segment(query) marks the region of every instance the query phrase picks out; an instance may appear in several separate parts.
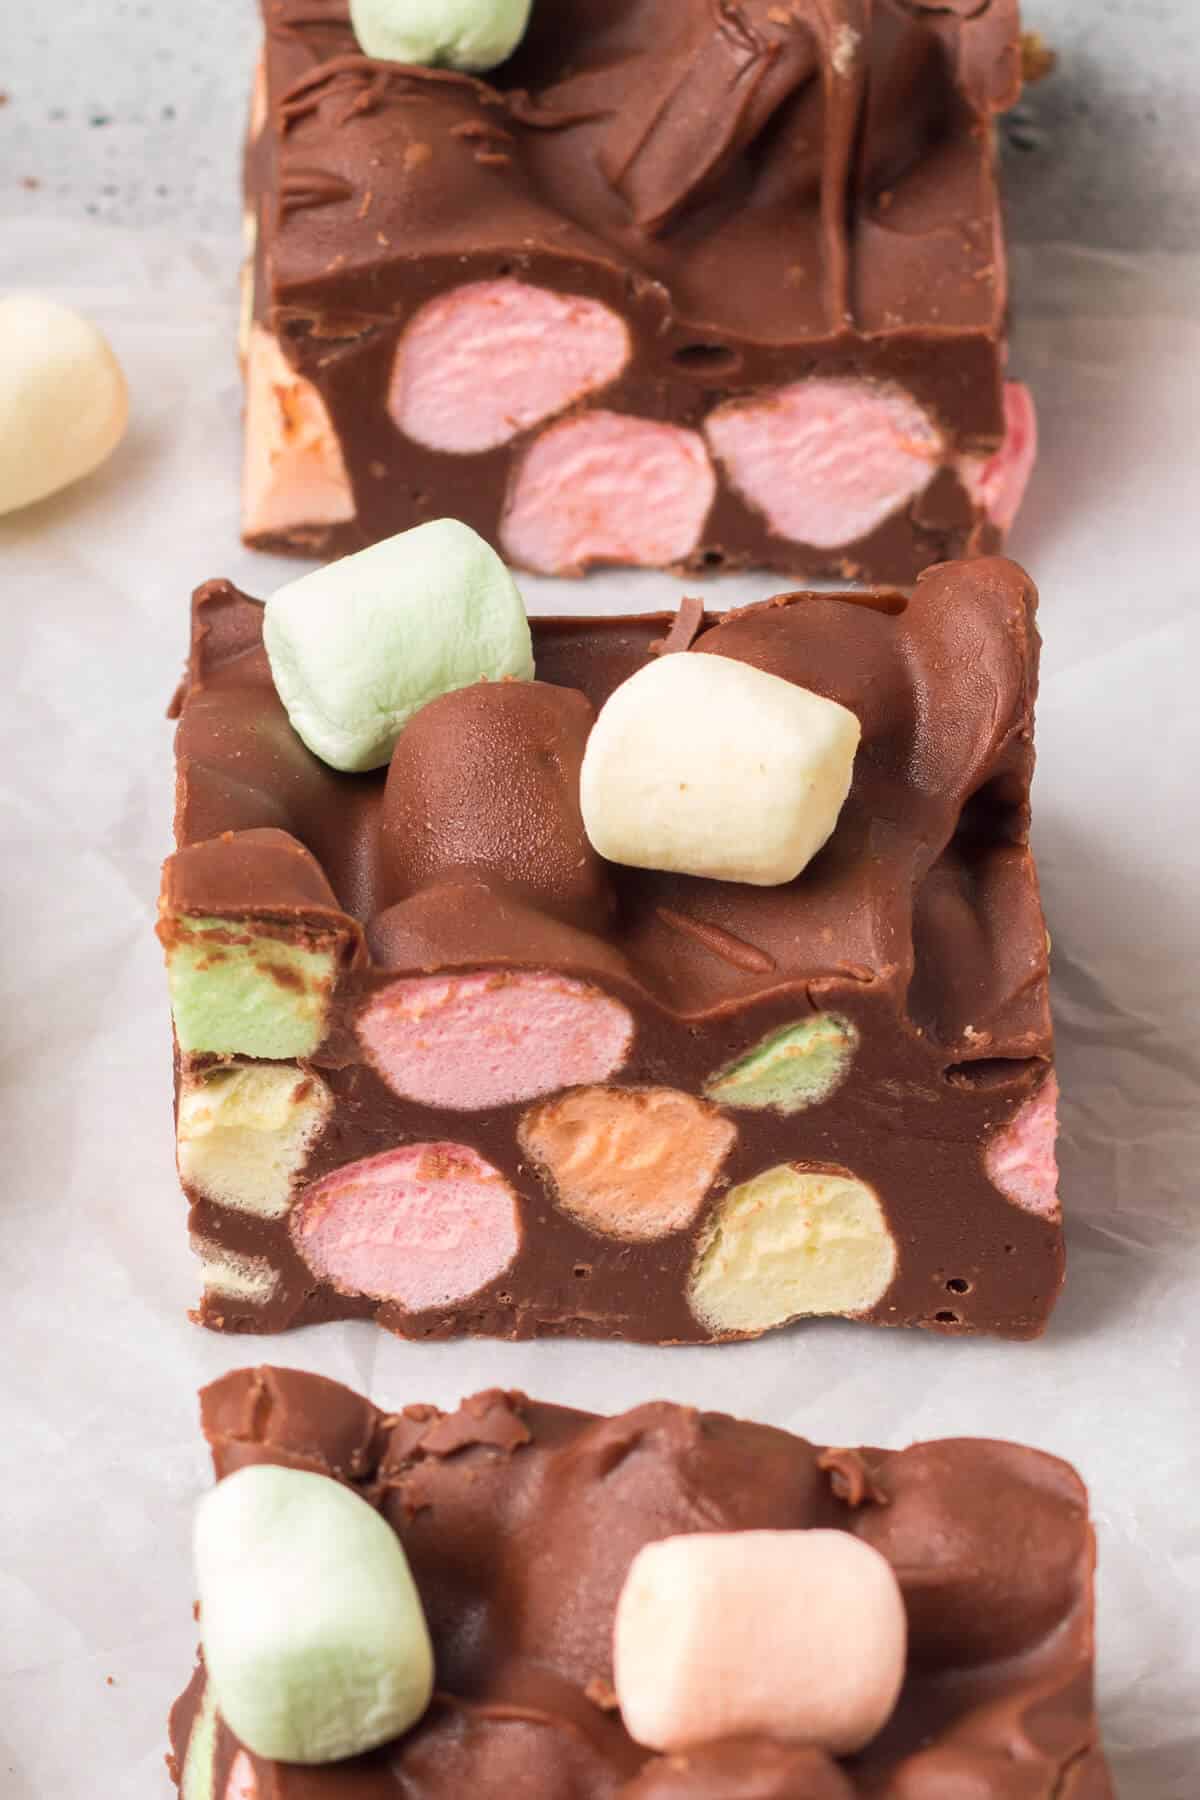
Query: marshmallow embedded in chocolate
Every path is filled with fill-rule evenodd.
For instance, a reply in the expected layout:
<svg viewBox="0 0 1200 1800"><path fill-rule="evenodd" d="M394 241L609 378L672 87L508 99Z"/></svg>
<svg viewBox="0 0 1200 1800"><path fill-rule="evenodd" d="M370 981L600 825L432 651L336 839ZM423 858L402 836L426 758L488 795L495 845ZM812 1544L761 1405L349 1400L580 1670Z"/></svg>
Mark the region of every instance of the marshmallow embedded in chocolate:
<svg viewBox="0 0 1200 1800"><path fill-rule="evenodd" d="M775 1111L788 1116L826 1100L848 1076L858 1042L858 1031L850 1020L830 1013L819 1013L774 1031L713 1076L704 1086L708 1098L728 1107Z"/></svg>
<svg viewBox="0 0 1200 1800"><path fill-rule="evenodd" d="M326 1037L337 979L357 954L361 933L340 909L316 858L287 832L266 828L235 832L191 845L168 865L161 894L157 932L164 949L176 1038L182 1053L272 1059L310 1058Z"/></svg>
<svg viewBox="0 0 1200 1800"><path fill-rule="evenodd" d="M422 1715L433 1692L433 1652L418 1593L398 1538L376 1511L353 1490L321 1474L261 1465L244 1468L217 1485L202 1501L196 1515L194 1547L206 1668L221 1718L256 1755L298 1764L323 1764L346 1759L402 1734Z"/></svg>
<svg viewBox="0 0 1200 1800"><path fill-rule="evenodd" d="M270 596L264 614L263 637L276 687L295 731L314 753L338 770L366 770L386 764L404 725L419 709L441 695L477 681L533 678L532 648L523 603L509 573L494 551L467 526L446 518L411 530L291 582Z"/></svg>
<svg viewBox="0 0 1200 1800"><path fill-rule="evenodd" d="M606 700L589 739L580 781L584 823L593 846L610 860L632 866L766 886L786 884L799 875L830 837L850 788L860 729L856 716L836 702L743 662L688 653L660 657L637 671Z"/></svg>
<svg viewBox="0 0 1200 1800"><path fill-rule="evenodd" d="M621 318L607 306L581 295L558 295L534 285L508 278L462 285L427 303L408 325L397 350L388 396L389 412L406 437L433 450L463 455L495 449L617 379L631 352L628 330Z"/></svg>
<svg viewBox="0 0 1200 1800"><path fill-rule="evenodd" d="M634 1023L624 1005L592 984L549 972L499 969L457 975L403 978L380 989L358 1018L357 1034L373 1067L396 1094L427 1106L443 1107L452 1112L474 1112L521 1103L561 1089L609 1079L626 1059L634 1039Z"/></svg>
<svg viewBox="0 0 1200 1800"><path fill-rule="evenodd" d="M177 1155L180 1178L211 1204L265 1218L282 1218L288 1211L296 1179L336 1105L330 1089L316 1074L289 1063L245 1062L237 1065L219 1064L181 1071L177 1109Z"/></svg>
<svg viewBox="0 0 1200 1800"><path fill-rule="evenodd" d="M906 1626L902 1594L891 1565L879 1552L844 1531L692 1532L645 1546L633 1562L617 1605L614 1633L615 1684L625 1725L635 1740L659 1751L679 1751L697 1744L754 1734L821 1747L840 1756L859 1751L883 1728L895 1707L905 1670Z"/></svg>
<svg viewBox="0 0 1200 1800"><path fill-rule="evenodd" d="M754 401L734 401L712 413L705 426L708 442L734 487L763 515L775 536L831 551L867 537L911 502L931 483L945 455L945 443L932 418L903 391L862 380L805 380Z"/></svg>
<svg viewBox="0 0 1200 1800"><path fill-rule="evenodd" d="M350 0L350 17L358 43L368 57L410 65L452 68L469 71L488 71L504 61L515 51L528 25L532 0Z"/></svg>
<svg viewBox="0 0 1200 1800"><path fill-rule="evenodd" d="M343 1293L366 1295L412 1313L456 1306L496 1280L510 1266L521 1244L521 1227L517 1197L504 1178L469 1146L450 1142L412 1144L339 1168L304 1191L291 1214L290 1228L295 1249L311 1269Z"/></svg>
<svg viewBox="0 0 1200 1800"><path fill-rule="evenodd" d="M635 1242L651 1241L682 1229L694 1222L738 1135L735 1125L714 1108L688 1094L665 1088L632 1089L610 1086L579 1087L542 1103L523 1117L518 1130L522 1148L544 1172L559 1206L582 1224L599 1234Z"/></svg>
<svg viewBox="0 0 1200 1800"><path fill-rule="evenodd" d="M422 888L465 873L490 880L569 923L602 927L612 918L616 900L602 861L587 839L580 810L579 775L596 711L579 691L536 681L479 682L429 702L404 728L393 752L380 818L381 867L387 901L398 900Z"/></svg>
<svg viewBox="0 0 1200 1800"><path fill-rule="evenodd" d="M877 1303L889 1287L897 1266L897 1247L876 1193L846 1171L782 1164L732 1188L722 1198L702 1236L692 1271L689 1294L696 1315L715 1333L753 1334L802 1316L861 1313Z"/></svg>
<svg viewBox="0 0 1200 1800"><path fill-rule="evenodd" d="M685 562L695 553L716 495L716 480L702 436L688 429L656 420L598 409L570 415L548 427L520 456L500 525L500 542L513 563L543 574L578 574L595 565L657 566Z"/></svg>
<svg viewBox="0 0 1200 1800"><path fill-rule="evenodd" d="M340 445L318 387L289 364L277 337L253 319L253 267L249 259L243 266L241 338L246 400L246 444L242 477L243 532L249 536L312 533L355 519L357 509Z"/></svg>

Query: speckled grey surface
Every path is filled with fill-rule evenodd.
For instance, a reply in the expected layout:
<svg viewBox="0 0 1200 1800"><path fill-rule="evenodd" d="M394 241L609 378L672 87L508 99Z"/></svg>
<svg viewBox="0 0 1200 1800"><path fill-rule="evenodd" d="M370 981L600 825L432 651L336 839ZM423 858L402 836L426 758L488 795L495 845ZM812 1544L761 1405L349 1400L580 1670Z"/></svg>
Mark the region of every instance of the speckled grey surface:
<svg viewBox="0 0 1200 1800"><path fill-rule="evenodd" d="M257 24L255 0L66 0L51 9L18 0L0 0L0 87L9 97L0 110L0 216L94 217L124 225L186 224L201 232L237 234L236 169L241 118ZM1059 240L1112 249L1181 251L1200 247L1200 0L1026 0L1025 20L1060 51L1059 71L1032 90L1006 126L1012 230L1019 241ZM0 237L0 277L17 279L20 271L6 269Z"/></svg>

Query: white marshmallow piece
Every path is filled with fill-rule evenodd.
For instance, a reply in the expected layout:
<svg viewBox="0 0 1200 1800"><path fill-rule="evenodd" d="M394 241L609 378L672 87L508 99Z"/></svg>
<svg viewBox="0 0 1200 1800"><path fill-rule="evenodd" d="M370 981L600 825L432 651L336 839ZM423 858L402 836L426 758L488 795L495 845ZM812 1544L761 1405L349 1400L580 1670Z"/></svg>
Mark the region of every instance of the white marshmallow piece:
<svg viewBox="0 0 1200 1800"><path fill-rule="evenodd" d="M893 1712L904 1677L907 1642L906 1615L896 1574L880 1552L844 1530L709 1532L673 1537L646 1546L635 1558L618 1602L614 1635L615 1686L626 1728L637 1742L659 1752L676 1752L726 1738L752 1734L821 1747L834 1755L853 1754L876 1737Z"/></svg>
<svg viewBox="0 0 1200 1800"><path fill-rule="evenodd" d="M222 1480L202 1501L195 1520L194 1549L205 1663L220 1714L243 1744L258 1757L311 1765L340 1761L397 1737L423 1715L433 1691L433 1652L423 1610L400 1542L387 1522L356 1492L327 1476L269 1465L251 1465Z"/></svg>
<svg viewBox="0 0 1200 1800"><path fill-rule="evenodd" d="M445 66L472 72L489 71L508 59L518 46L528 25L533 0L350 0L351 22L360 47L369 57L422 66Z"/></svg>
<svg viewBox="0 0 1200 1800"><path fill-rule="evenodd" d="M405 724L422 706L444 694L482 680L533 679L532 639L522 598L504 562L480 536L460 521L445 518L413 528L288 583L266 602L263 637L276 688L297 734L316 755L340 771L362 771L386 764Z"/></svg>
<svg viewBox="0 0 1200 1800"><path fill-rule="evenodd" d="M0 297L0 515L25 507L86 476L107 459L124 435L128 414L128 394L122 370L106 339L95 325L74 310L39 295L19 293Z"/></svg>
<svg viewBox="0 0 1200 1800"><path fill-rule="evenodd" d="M793 881L830 837L849 791L861 729L857 717L842 705L748 664L718 655L688 652L660 655L617 688L602 708L588 741L581 774L582 813L588 837L599 854L618 864L764 886Z"/></svg>

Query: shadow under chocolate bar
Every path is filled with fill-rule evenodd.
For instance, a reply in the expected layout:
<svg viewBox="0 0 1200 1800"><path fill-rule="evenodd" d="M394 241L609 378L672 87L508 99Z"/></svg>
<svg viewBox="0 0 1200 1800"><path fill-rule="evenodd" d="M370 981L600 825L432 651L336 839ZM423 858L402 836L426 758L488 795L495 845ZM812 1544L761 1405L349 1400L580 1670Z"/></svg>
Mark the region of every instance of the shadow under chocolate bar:
<svg viewBox="0 0 1200 1800"><path fill-rule="evenodd" d="M247 258L242 345L247 387L244 535L255 546L338 556L440 515L465 520L517 566L562 575L599 563L774 569L906 583L937 560L1000 548L1033 464L1036 432L1028 391L1004 380L1008 298L993 119L1020 94L1017 0L961 8L915 0L835 0L822 6L700 0L536 0L525 42L486 78L374 61L359 53L344 0L263 0L266 35L247 150Z"/></svg>
<svg viewBox="0 0 1200 1800"><path fill-rule="evenodd" d="M475 684L425 706L405 727L387 773L339 774L309 752L287 720L262 645L262 609L224 581L196 593L190 666L179 703L177 845L165 868L160 915L176 1023L178 1160L205 1279L199 1318L216 1329L265 1332L332 1318L370 1317L406 1337L568 1335L686 1343L750 1336L805 1316L839 1314L878 1324L1026 1337L1042 1331L1063 1279L1046 935L1028 834L1038 650L1033 584L1013 563L986 559L929 570L911 596L791 594L704 622L689 654L734 658L843 703L863 726L852 786L831 840L794 882L769 888L608 864L589 844L579 812L579 768L594 709L662 649L669 618L532 619L537 681Z"/></svg>

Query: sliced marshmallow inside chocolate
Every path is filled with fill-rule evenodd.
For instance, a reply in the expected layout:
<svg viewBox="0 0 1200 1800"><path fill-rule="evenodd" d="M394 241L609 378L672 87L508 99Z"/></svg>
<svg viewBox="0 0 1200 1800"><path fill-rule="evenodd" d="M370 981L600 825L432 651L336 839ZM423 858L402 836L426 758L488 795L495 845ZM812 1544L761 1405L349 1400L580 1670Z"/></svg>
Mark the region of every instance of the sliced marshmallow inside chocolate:
<svg viewBox="0 0 1200 1800"><path fill-rule="evenodd" d="M259 1791L257 1779L252 1760L245 1750L240 1750L234 1760L226 1784L224 1800L259 1800Z"/></svg>
<svg viewBox="0 0 1200 1800"><path fill-rule="evenodd" d="M612 861L632 866L767 886L791 882L829 839L849 791L861 730L856 715L836 702L733 658L688 653L663 656L649 663L618 687L602 708L588 742L580 777L584 825L595 850Z"/></svg>
<svg viewBox="0 0 1200 1800"><path fill-rule="evenodd" d="M683 1092L665 1088L631 1089L592 1086L578 1089L543 1103L524 1117L518 1130L522 1148L544 1171L563 1210L595 1232L633 1242L651 1241L687 1227L695 1218L737 1136L736 1127L713 1107Z"/></svg>
<svg viewBox="0 0 1200 1800"><path fill-rule="evenodd" d="M295 1206L290 1221L294 1244L311 1269L341 1292L366 1295L415 1312L461 1303L501 1276L520 1248L520 1224L516 1194L500 1173L468 1145L444 1142L419 1143L346 1165L307 1189Z"/></svg>
<svg viewBox="0 0 1200 1800"><path fill-rule="evenodd" d="M201 1260L204 1296L221 1302L226 1300L256 1305L266 1305L276 1292L280 1281L280 1271L264 1258L235 1252L197 1234L191 1236L191 1249Z"/></svg>
<svg viewBox="0 0 1200 1800"><path fill-rule="evenodd" d="M1005 534L1010 530L1020 509L1037 459L1038 443L1037 417L1031 392L1023 383L1006 382L1004 390L1005 436L1000 448L989 458L965 456L959 459L959 473L973 502L983 508L990 522Z"/></svg>
<svg viewBox="0 0 1200 1800"><path fill-rule="evenodd" d="M753 1110L773 1110L788 1116L824 1101L839 1088L850 1071L858 1041L858 1028L848 1019L833 1013L818 1013L771 1032L746 1053L713 1076L704 1087L709 1098L723 1105Z"/></svg>
<svg viewBox="0 0 1200 1800"><path fill-rule="evenodd" d="M361 1014L356 1030L373 1065L394 1092L423 1104L456 1111L476 1111L524 1102L566 1088L604 1081L626 1060L633 1042L634 1024L627 1007L588 983L551 973L499 970L488 972L400 979L382 990Z"/></svg>
<svg viewBox="0 0 1200 1800"><path fill-rule="evenodd" d="M498 447L609 384L619 375L631 353L627 326L608 306L582 296L561 294L509 278L463 285L427 303L415 316L398 345L387 405L396 425L411 439L435 450L461 454L481 453Z"/></svg>
<svg viewBox="0 0 1200 1800"><path fill-rule="evenodd" d="M265 1218L282 1218L290 1204L294 1183L333 1112L333 1094L317 1075L293 1065L266 1062L207 1068L195 1074L185 1071L181 1079L177 1121L177 1155L180 1178L213 1204Z"/></svg>
<svg viewBox="0 0 1200 1800"><path fill-rule="evenodd" d="M205 1665L218 1711L236 1737L258 1757L303 1764L325 1764L358 1755L405 1732L427 1708L433 1689L433 1650L422 1606L399 1539L380 1514L351 1488L328 1476L261 1463L244 1467L221 1482L201 1501L195 1521L194 1549Z"/></svg>
<svg viewBox="0 0 1200 1800"><path fill-rule="evenodd" d="M598 409L550 426L529 448L518 470L501 529L503 547L514 562L542 574L575 574L596 563L658 567L684 561L696 550L716 491L716 479L702 438L690 430Z"/></svg>
<svg viewBox="0 0 1200 1800"><path fill-rule="evenodd" d="M708 441L734 488L762 515L775 535L825 551L841 548L867 536L919 495L932 479L946 454L943 436L927 413L904 390L853 379L814 378L794 383L761 400L731 402L711 414L706 426Z"/></svg>
<svg viewBox="0 0 1200 1800"><path fill-rule="evenodd" d="M992 1137L985 1152L985 1166L989 1179L1014 1205L1047 1218L1060 1217L1056 1148L1059 1090L1056 1075L1049 1073L1034 1096L1023 1103L1009 1123Z"/></svg>
<svg viewBox="0 0 1200 1800"><path fill-rule="evenodd" d="M634 1740L660 1752L682 1751L707 1742L760 1734L771 1739L814 1744L840 1756L860 1751L881 1731L895 1708L906 1668L906 1616L898 1579L882 1554L844 1530L816 1530L697 1533L651 1542L636 1555L618 1601L614 1633L614 1680L624 1722Z"/></svg>
<svg viewBox="0 0 1200 1800"><path fill-rule="evenodd" d="M878 1198L870 1187L847 1172L780 1164L727 1192L701 1241L690 1279L689 1300L698 1319L712 1332L753 1335L803 1316L862 1314L881 1299L893 1279L898 1253Z"/></svg>
<svg viewBox="0 0 1200 1800"><path fill-rule="evenodd" d="M251 322L247 327L245 348L246 422L242 494L242 528L247 537L271 536L308 528L319 529L355 518L356 507L341 449L326 407L315 385L288 364L277 339L262 326Z"/></svg>

